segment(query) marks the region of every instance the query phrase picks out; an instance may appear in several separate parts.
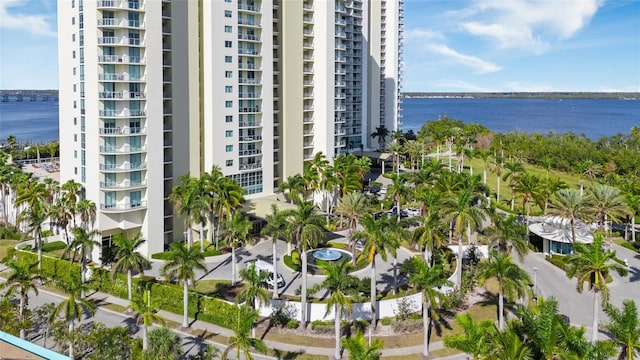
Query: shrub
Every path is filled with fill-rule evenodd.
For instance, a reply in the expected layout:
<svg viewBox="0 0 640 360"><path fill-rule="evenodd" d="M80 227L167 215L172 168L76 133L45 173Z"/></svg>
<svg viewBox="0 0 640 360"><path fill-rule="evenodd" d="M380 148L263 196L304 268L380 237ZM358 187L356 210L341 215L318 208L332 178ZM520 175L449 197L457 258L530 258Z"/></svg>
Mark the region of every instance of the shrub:
<svg viewBox="0 0 640 360"><path fill-rule="evenodd" d="M295 271L301 271L301 266L300 262L299 253L296 251L292 251L292 256L286 255L283 258L283 262L284 262L286 266Z"/></svg>
<svg viewBox="0 0 640 360"><path fill-rule="evenodd" d="M65 249L68 246L62 241L56 241L54 242L46 243L42 245L42 250L43 252L47 252Z"/></svg>
<svg viewBox="0 0 640 360"><path fill-rule="evenodd" d="M407 319L393 322L393 331L397 333L409 333L417 331L422 329L422 322L419 320L417 320L410 318Z"/></svg>
<svg viewBox="0 0 640 360"><path fill-rule="evenodd" d="M564 256L553 254L549 256L546 256L546 260L548 261L559 268L565 271Z"/></svg>
<svg viewBox="0 0 640 360"><path fill-rule="evenodd" d="M79 279L81 270L79 263L72 263L68 261L49 257L44 255L42 258L42 273L44 277L51 279L59 279L62 281L70 282L71 276L77 276ZM25 251L16 251L16 254L19 261L37 263L37 254Z"/></svg>
<svg viewBox="0 0 640 360"><path fill-rule="evenodd" d="M380 319L380 324L383 325L390 325L392 321L392 319L388 317L385 317Z"/></svg>
<svg viewBox="0 0 640 360"><path fill-rule="evenodd" d="M15 240L20 240L23 236L18 232L14 226L0 226L0 239Z"/></svg>
<svg viewBox="0 0 640 360"><path fill-rule="evenodd" d="M170 252L159 252L161 253L152 254L151 257L152 259L161 260L168 260L170 255Z"/></svg>
<svg viewBox="0 0 640 360"><path fill-rule="evenodd" d="M287 322L286 327L286 328L291 329L295 329L299 327L299 321L295 319L291 319Z"/></svg>
<svg viewBox="0 0 640 360"><path fill-rule="evenodd" d="M346 250L349 248L349 244L340 242L331 241L327 243L328 246L334 248L339 249Z"/></svg>
<svg viewBox="0 0 640 360"><path fill-rule="evenodd" d="M282 303L277 307L272 307L272 313L270 318L270 322L271 326L279 326L281 327L287 325L296 316L297 312L294 305L290 303Z"/></svg>

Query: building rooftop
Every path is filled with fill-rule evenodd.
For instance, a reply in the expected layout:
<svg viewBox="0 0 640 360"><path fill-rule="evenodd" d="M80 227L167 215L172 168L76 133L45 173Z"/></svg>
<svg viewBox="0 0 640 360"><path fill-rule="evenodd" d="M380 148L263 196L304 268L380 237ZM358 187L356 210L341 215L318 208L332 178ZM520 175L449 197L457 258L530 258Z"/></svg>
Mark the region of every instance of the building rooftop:
<svg viewBox="0 0 640 360"><path fill-rule="evenodd" d="M546 216L542 222L536 223L529 225L529 230L545 239L557 242L566 243L573 243L571 227L569 219L557 216ZM588 229L588 225L581 221L577 220L575 223L575 230L576 242L581 243L589 244L593 242L593 234Z"/></svg>
<svg viewBox="0 0 640 360"><path fill-rule="evenodd" d="M4 332L0 331L0 359L7 360L28 360L37 359L60 360L69 360L70 358L25 340Z"/></svg>

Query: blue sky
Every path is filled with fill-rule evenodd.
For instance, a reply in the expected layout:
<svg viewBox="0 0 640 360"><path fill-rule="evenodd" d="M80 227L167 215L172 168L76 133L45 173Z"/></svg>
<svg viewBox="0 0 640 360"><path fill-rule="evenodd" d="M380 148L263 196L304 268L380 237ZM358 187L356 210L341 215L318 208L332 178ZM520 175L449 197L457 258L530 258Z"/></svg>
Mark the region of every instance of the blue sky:
<svg viewBox="0 0 640 360"><path fill-rule="evenodd" d="M405 0L404 91L460 92L469 91L640 91L640 0ZM57 88L56 0L0 0L0 89L22 88L43 89Z"/></svg>

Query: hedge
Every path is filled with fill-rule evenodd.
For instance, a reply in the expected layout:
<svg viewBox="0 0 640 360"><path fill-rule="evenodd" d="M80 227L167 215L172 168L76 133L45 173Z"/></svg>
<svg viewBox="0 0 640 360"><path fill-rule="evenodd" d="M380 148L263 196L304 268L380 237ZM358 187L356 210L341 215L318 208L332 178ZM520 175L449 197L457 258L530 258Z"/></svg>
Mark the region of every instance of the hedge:
<svg viewBox="0 0 640 360"><path fill-rule="evenodd" d="M42 251L45 252L60 250L65 249L67 246L65 242L61 241L56 241L54 242L48 243L44 243L42 246Z"/></svg>
<svg viewBox="0 0 640 360"><path fill-rule="evenodd" d="M56 278L66 282L70 282L70 277L72 273L78 277L80 277L81 271L79 263L72 263L66 260L57 259L46 256L42 256L42 275L47 278L53 279ZM25 251L15 251L18 261L37 262L37 254Z"/></svg>

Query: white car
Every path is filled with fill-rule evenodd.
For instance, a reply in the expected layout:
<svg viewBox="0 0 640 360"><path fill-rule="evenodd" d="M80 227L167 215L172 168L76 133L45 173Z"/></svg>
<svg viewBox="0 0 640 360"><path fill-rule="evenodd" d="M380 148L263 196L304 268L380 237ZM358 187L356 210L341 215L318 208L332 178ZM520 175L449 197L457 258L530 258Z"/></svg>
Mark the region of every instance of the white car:
<svg viewBox="0 0 640 360"><path fill-rule="evenodd" d="M273 288L274 286L274 275L273 273L269 273L269 274L266 281L269 287ZM277 279L278 288L284 287L286 283L282 275L278 274L278 281Z"/></svg>

